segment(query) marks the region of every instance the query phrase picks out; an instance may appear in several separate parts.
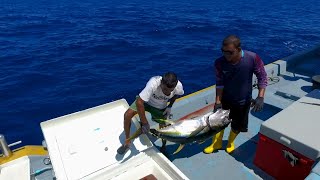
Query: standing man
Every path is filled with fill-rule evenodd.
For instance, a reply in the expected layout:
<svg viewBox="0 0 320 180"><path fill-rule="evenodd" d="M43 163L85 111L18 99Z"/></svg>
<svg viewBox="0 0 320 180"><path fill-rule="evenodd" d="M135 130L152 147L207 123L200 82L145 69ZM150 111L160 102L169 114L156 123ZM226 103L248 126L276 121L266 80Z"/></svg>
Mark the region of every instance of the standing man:
<svg viewBox="0 0 320 180"><path fill-rule="evenodd" d="M265 90L267 83L267 75L264 67L264 63L256 53L244 50L242 51L240 39L234 35L228 35L223 41L221 50L223 55L215 61L216 85L216 96L214 110L215 111L220 108L226 109L230 109L230 117L232 120L230 133L226 150L228 153L232 153L235 148L234 141L239 132L247 132L248 124L248 116L251 105L254 111L261 111L263 107ZM222 141L224 130L213 136L212 144L204 149L204 153L211 153L222 148ZM258 80L258 95L255 100L252 101L252 79L254 73Z"/></svg>
<svg viewBox="0 0 320 180"><path fill-rule="evenodd" d="M171 108L178 96L185 94L181 83L178 79L176 74L172 72L168 72L161 76L155 76L150 79L145 87L136 99L131 105L129 109L125 112L124 117L124 128L126 139L125 143L116 151L120 154L124 154L129 148L130 142L128 139L130 135L131 120L133 116L137 114L139 115L143 133L148 133L150 126L146 118L145 111L147 111L152 115L152 120L158 122L161 129L165 124L163 119L168 119L171 113ZM162 146L160 150L164 154L166 149L165 150L166 141L162 139Z"/></svg>

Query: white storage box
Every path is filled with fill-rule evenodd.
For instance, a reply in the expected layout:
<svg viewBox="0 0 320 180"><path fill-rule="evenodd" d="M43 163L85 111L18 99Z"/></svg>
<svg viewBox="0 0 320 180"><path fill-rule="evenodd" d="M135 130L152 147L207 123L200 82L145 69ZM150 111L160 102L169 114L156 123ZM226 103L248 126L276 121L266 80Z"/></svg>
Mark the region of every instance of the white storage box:
<svg viewBox="0 0 320 180"><path fill-rule="evenodd" d="M58 180L95 179L140 179L146 176L151 175L158 179L188 179L178 168L164 156L154 147L146 135L142 135L138 138L134 140L130 150L123 156L117 154L117 149L121 146L121 142L124 140L123 123L123 115L129 106L126 100L122 99L117 101L75 113L43 122L40 124L44 135L55 174ZM138 123L134 120L134 124L138 127Z"/></svg>

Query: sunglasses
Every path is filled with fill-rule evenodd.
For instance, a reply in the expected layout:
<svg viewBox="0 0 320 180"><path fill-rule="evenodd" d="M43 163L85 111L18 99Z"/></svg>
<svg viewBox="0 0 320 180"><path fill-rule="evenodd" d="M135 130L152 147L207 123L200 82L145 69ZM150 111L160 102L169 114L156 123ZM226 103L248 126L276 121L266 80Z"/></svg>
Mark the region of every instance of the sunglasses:
<svg viewBox="0 0 320 180"><path fill-rule="evenodd" d="M223 55L231 56L237 52L237 50L230 51L226 51L221 48L221 51Z"/></svg>

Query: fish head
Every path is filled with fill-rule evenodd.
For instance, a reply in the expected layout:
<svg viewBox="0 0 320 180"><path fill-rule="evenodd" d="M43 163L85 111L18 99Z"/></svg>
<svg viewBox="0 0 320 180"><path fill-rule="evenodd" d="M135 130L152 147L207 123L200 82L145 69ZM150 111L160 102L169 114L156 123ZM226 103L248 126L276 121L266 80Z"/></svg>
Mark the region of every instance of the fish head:
<svg viewBox="0 0 320 180"><path fill-rule="evenodd" d="M230 117L229 119L230 110L218 109L216 112L210 115L209 114L208 120L210 127L212 127L216 126L221 127L226 125L230 123L231 121Z"/></svg>

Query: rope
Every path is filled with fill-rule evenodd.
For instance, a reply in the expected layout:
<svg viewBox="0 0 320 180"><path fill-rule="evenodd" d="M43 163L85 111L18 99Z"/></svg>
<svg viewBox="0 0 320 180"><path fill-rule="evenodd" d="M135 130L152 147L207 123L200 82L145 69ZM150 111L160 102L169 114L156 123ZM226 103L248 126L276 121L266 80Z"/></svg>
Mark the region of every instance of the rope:
<svg viewBox="0 0 320 180"><path fill-rule="evenodd" d="M274 76L270 77L271 76L267 77L268 86L271 85L278 83L280 80L280 78L278 77L272 77ZM256 83L254 83L252 88L255 89L259 88L258 87L258 83L256 79L255 82Z"/></svg>

